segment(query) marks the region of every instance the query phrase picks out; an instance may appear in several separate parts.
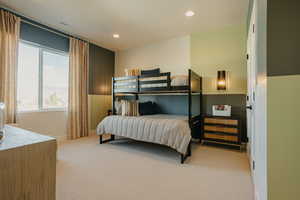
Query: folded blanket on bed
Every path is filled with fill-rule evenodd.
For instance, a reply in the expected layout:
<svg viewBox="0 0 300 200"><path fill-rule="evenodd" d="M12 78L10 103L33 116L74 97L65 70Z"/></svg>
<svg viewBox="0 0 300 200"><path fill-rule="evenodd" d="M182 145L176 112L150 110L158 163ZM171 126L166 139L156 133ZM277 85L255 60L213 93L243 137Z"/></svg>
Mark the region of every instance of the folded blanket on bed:
<svg viewBox="0 0 300 200"><path fill-rule="evenodd" d="M132 117L115 115L106 117L97 127L97 134L100 135L108 133L118 136L126 137L140 141L149 142L168 146L178 151L179 153L186 154L189 143L191 139L191 133L188 122L186 120L149 117L142 117L144 116L136 117Z"/></svg>

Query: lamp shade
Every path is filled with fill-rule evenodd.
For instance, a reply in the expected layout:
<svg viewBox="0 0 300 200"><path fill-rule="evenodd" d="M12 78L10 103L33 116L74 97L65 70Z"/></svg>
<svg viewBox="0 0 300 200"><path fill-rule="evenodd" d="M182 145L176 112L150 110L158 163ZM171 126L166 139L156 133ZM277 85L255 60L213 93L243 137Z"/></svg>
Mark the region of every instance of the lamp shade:
<svg viewBox="0 0 300 200"><path fill-rule="evenodd" d="M217 89L220 90L226 90L226 71L222 70L224 71L218 71L217 84Z"/></svg>

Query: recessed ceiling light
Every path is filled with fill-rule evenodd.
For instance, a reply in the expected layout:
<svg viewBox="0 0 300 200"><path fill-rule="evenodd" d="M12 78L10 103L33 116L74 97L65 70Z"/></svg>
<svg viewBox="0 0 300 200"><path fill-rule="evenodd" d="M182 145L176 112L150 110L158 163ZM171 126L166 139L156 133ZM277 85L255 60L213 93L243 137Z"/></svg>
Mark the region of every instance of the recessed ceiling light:
<svg viewBox="0 0 300 200"><path fill-rule="evenodd" d="M120 38L120 35L118 34L113 34L113 38Z"/></svg>
<svg viewBox="0 0 300 200"><path fill-rule="evenodd" d="M194 16L196 14L194 12L190 10L191 11L187 11L185 14L185 16L190 17Z"/></svg>

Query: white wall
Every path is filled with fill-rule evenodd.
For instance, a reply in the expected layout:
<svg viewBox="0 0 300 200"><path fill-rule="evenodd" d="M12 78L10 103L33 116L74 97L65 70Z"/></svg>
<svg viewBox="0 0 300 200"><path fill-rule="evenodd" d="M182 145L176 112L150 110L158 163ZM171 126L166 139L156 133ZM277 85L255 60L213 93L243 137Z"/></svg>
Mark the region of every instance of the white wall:
<svg viewBox="0 0 300 200"><path fill-rule="evenodd" d="M17 116L17 123L18 127L25 129L42 134L51 136L57 138L58 140L62 140L66 139L67 133L67 115L65 111L50 111L46 112L40 111L42 112L26 112L18 113Z"/></svg>
<svg viewBox="0 0 300 200"><path fill-rule="evenodd" d="M68 120L66 111L40 111L42 112L36 111L38 112L22 112L17 114L17 126L20 128L26 129L34 132L54 137L61 141L67 139L67 120ZM88 103L89 107L88 110L88 114L89 126L90 134L94 134L96 127L101 120L106 116L108 109L111 109L111 95L88 95Z"/></svg>
<svg viewBox="0 0 300 200"><path fill-rule="evenodd" d="M144 69L148 68L159 67L162 72L172 72L172 75L178 75L187 74L188 70L191 66L190 59L190 36L183 36L163 41L142 47L120 51L116 52L116 59L115 76L124 76L124 69L129 68L140 68Z"/></svg>

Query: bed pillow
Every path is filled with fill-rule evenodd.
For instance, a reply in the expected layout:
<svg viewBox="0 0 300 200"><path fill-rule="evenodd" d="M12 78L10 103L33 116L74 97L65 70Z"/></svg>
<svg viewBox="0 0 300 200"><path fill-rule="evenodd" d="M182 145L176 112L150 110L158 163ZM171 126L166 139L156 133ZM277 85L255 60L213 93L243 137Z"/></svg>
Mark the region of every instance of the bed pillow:
<svg viewBox="0 0 300 200"><path fill-rule="evenodd" d="M158 114L158 105L154 102L149 101L147 102L139 103L139 114L142 115L149 115Z"/></svg>
<svg viewBox="0 0 300 200"><path fill-rule="evenodd" d="M141 70L141 75L153 75L160 74L160 68L156 68L156 69L145 70Z"/></svg>
<svg viewBox="0 0 300 200"><path fill-rule="evenodd" d="M125 76L139 76L140 74L140 70L137 68L133 68L135 69L125 69Z"/></svg>
<svg viewBox="0 0 300 200"><path fill-rule="evenodd" d="M158 104L154 102L152 102L152 114L159 114L160 109L159 108Z"/></svg>
<svg viewBox="0 0 300 200"><path fill-rule="evenodd" d="M123 100L121 101L122 107L122 116L139 116L139 105L137 101L131 101Z"/></svg>
<svg viewBox="0 0 300 200"><path fill-rule="evenodd" d="M140 115L151 115L152 113L152 109L151 111L152 107L152 104L154 104L150 101L146 102L139 103L139 111Z"/></svg>
<svg viewBox="0 0 300 200"><path fill-rule="evenodd" d="M117 115L122 115L122 102L120 101L115 101L115 110Z"/></svg>

